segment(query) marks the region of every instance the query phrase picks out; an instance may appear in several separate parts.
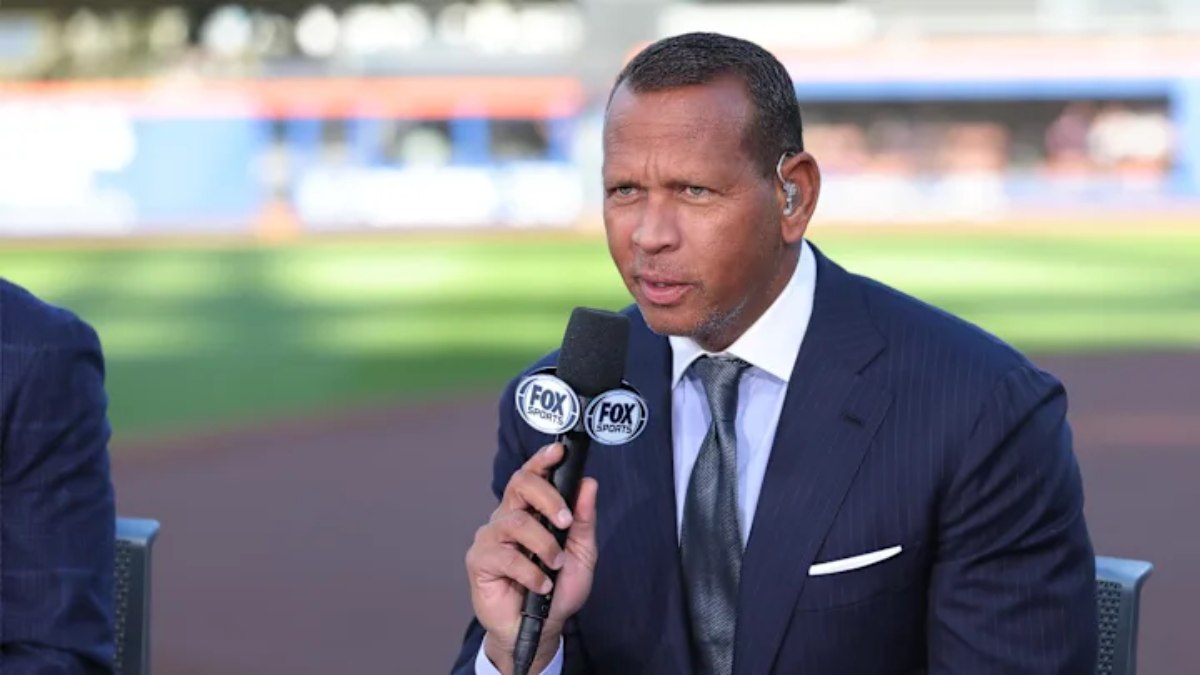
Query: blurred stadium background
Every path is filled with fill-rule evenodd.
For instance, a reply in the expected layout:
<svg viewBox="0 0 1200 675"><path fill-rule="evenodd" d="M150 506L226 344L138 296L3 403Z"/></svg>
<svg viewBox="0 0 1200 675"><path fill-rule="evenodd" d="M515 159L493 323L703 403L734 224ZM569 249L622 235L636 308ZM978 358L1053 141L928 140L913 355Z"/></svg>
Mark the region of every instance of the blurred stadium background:
<svg viewBox="0 0 1200 675"><path fill-rule="evenodd" d="M74 310L98 327L108 356L117 479L122 512L163 519L154 659L160 673L444 672L468 615L460 558L487 510L495 393L507 376L558 342L572 306L620 307L629 301L604 251L599 210L600 125L608 87L623 61L649 40L691 30L718 30L756 40L776 53L792 71L805 114L807 143L823 169L825 186L811 238L841 262L963 315L1036 355L1070 386L1094 534L1102 553L1152 559L1160 566L1147 594L1141 657L1146 673L1198 673L1186 620L1200 596L1194 581L1200 546L1183 535L1200 502L1188 480L1200 467L1200 46L1200 4L1192 0L836 0L746 3L609 0L358 3L292 1L0 0L0 274Z"/></svg>

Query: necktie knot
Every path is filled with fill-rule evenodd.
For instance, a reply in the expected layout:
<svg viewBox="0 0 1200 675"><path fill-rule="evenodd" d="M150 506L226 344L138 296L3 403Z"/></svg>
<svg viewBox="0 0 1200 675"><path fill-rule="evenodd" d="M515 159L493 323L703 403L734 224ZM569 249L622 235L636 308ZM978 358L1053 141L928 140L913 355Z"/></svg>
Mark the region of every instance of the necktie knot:
<svg viewBox="0 0 1200 675"><path fill-rule="evenodd" d="M703 384L713 418L725 421L736 418L738 384L742 373L750 367L749 363L734 357L702 357L693 363L692 367Z"/></svg>

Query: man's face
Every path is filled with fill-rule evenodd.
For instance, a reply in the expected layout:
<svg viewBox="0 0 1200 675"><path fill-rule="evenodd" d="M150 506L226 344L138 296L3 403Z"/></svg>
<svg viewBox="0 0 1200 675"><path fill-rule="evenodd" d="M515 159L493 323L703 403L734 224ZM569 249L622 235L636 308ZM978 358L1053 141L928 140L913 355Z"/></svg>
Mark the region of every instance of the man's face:
<svg viewBox="0 0 1200 675"><path fill-rule="evenodd" d="M657 92L635 93L623 84L611 100L604 132L604 218L610 254L651 329L660 334L691 336L708 349L724 349L764 311L787 279L779 280L788 249L781 233L781 213L775 182L750 155L744 142L747 125L753 121L753 106L738 79L726 78L703 85L682 87Z"/></svg>

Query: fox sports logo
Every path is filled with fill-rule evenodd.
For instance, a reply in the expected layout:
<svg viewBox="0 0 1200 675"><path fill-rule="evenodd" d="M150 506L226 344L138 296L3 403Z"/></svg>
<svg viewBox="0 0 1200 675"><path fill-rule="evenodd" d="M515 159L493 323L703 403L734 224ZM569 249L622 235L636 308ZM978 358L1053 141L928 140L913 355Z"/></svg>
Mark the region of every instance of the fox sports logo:
<svg viewBox="0 0 1200 675"><path fill-rule="evenodd" d="M639 436L646 427L648 414L645 402L637 392L626 389L614 389L599 395L591 401L585 414L585 427L592 440L605 445L620 445L630 442Z"/></svg>
<svg viewBox="0 0 1200 675"><path fill-rule="evenodd" d="M580 403L575 393L564 381L550 374L540 373L528 377L521 382L516 391L516 403L518 412L525 422L538 431L552 435L562 434L574 428L578 423L580 416Z"/></svg>

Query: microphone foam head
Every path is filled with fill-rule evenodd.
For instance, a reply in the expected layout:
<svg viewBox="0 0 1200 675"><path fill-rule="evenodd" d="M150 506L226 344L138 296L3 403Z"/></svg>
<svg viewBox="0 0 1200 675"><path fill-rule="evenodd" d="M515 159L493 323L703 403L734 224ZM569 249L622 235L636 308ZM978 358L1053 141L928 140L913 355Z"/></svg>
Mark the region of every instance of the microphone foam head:
<svg viewBox="0 0 1200 675"><path fill-rule="evenodd" d="M617 313L595 309L578 307L573 310L566 330L559 356L556 375L569 385L578 395L592 397L621 385L626 363L630 325L627 317Z"/></svg>

